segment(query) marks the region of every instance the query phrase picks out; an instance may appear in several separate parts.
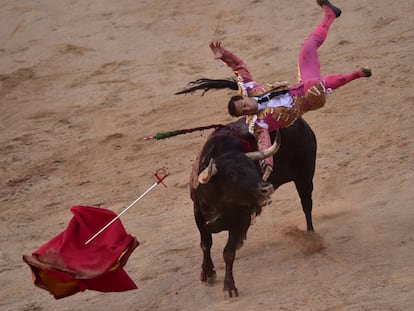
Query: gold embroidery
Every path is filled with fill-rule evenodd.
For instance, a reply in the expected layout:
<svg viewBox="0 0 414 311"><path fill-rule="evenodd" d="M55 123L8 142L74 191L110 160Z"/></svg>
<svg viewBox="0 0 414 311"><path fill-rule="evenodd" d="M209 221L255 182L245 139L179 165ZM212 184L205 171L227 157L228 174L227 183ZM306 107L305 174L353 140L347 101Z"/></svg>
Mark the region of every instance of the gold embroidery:
<svg viewBox="0 0 414 311"><path fill-rule="evenodd" d="M258 119L264 119L266 115L270 114L272 119L273 119L278 122L283 121L283 123L281 127L286 127L291 125L296 119L300 117L300 110L294 101L292 107L282 107L284 106L278 107L267 108L263 110L261 110L258 114Z"/></svg>
<svg viewBox="0 0 414 311"><path fill-rule="evenodd" d="M238 87L238 91L237 95L244 96L248 96L248 94L245 86L243 82L243 78L239 75L237 71L233 72L236 74Z"/></svg>
<svg viewBox="0 0 414 311"><path fill-rule="evenodd" d="M254 135L256 131L256 123L258 116L256 115L250 115L246 117L246 124L248 128L249 133L253 134Z"/></svg>
<svg viewBox="0 0 414 311"><path fill-rule="evenodd" d="M324 106L326 101L326 91L323 86L324 85L319 84L319 85L312 87L317 89L313 90L309 89L305 95L297 99L297 106L301 108L300 109L302 114L308 111L315 110L320 108Z"/></svg>
<svg viewBox="0 0 414 311"><path fill-rule="evenodd" d="M278 91L289 90L289 85L288 81L278 81L271 84L266 84L266 86L255 89L248 90L248 96L251 97L256 97L261 96L268 93Z"/></svg>

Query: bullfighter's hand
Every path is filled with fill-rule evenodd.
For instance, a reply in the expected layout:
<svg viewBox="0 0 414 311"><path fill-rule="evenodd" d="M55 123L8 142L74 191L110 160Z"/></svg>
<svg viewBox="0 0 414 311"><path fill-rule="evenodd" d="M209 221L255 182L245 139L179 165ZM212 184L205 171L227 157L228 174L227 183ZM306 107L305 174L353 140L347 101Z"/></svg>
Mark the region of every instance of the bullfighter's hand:
<svg viewBox="0 0 414 311"><path fill-rule="evenodd" d="M221 47L221 43L220 41L216 41L214 42L210 42L209 46L213 53L215 59L221 59L223 57L224 53L224 49L225 48Z"/></svg>
<svg viewBox="0 0 414 311"><path fill-rule="evenodd" d="M265 181L267 181L273 170L271 165L266 165L264 169L264 172L262 178Z"/></svg>

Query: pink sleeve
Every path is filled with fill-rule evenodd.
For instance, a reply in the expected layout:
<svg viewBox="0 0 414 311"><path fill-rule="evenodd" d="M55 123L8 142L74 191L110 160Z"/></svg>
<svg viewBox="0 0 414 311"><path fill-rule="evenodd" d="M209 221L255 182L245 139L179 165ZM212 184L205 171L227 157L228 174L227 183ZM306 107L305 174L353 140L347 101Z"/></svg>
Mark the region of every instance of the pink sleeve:
<svg viewBox="0 0 414 311"><path fill-rule="evenodd" d="M278 112L274 112L272 108L268 108L263 111L262 119L261 117L258 121L258 122L262 122L268 125L268 130L272 132L282 127L286 127L287 124L289 124L285 119L281 118L275 118L274 114Z"/></svg>
<svg viewBox="0 0 414 311"><path fill-rule="evenodd" d="M271 141L268 129L264 128L258 126L258 147L260 151L262 151L270 147L271 145ZM273 169L273 157L269 157L263 160L265 164L270 165Z"/></svg>
<svg viewBox="0 0 414 311"><path fill-rule="evenodd" d="M243 60L233 53L225 49L223 55L221 59L224 62L243 79L243 83L245 83L253 81L253 78L246 65Z"/></svg>

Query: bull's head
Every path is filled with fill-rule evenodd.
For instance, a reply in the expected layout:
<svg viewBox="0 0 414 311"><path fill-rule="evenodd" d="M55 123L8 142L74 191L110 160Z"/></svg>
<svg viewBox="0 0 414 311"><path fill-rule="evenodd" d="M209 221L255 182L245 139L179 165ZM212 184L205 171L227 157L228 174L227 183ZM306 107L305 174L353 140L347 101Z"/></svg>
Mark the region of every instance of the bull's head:
<svg viewBox="0 0 414 311"><path fill-rule="evenodd" d="M280 146L280 135L277 135L277 136L272 146L267 149L263 151L257 151L245 153L247 157L254 161L257 161L265 159L265 158L273 156L278 150ZM216 175L218 171L214 160L211 158L209 162L209 165L199 174L198 179L199 183L204 184L208 183L212 176Z"/></svg>

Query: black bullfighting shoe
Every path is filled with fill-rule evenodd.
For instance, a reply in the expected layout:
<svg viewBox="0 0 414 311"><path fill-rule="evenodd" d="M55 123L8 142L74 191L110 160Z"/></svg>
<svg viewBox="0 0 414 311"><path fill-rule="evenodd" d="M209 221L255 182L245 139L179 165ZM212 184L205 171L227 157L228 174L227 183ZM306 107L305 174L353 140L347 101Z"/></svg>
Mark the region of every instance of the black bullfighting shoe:
<svg viewBox="0 0 414 311"><path fill-rule="evenodd" d="M367 67L361 67L360 69L361 73L361 77L371 77L372 73L371 69Z"/></svg>
<svg viewBox="0 0 414 311"><path fill-rule="evenodd" d="M340 9L329 2L329 0L317 0L318 5L322 7L324 5L325 5L331 9L333 11L337 18L341 15L341 9Z"/></svg>

